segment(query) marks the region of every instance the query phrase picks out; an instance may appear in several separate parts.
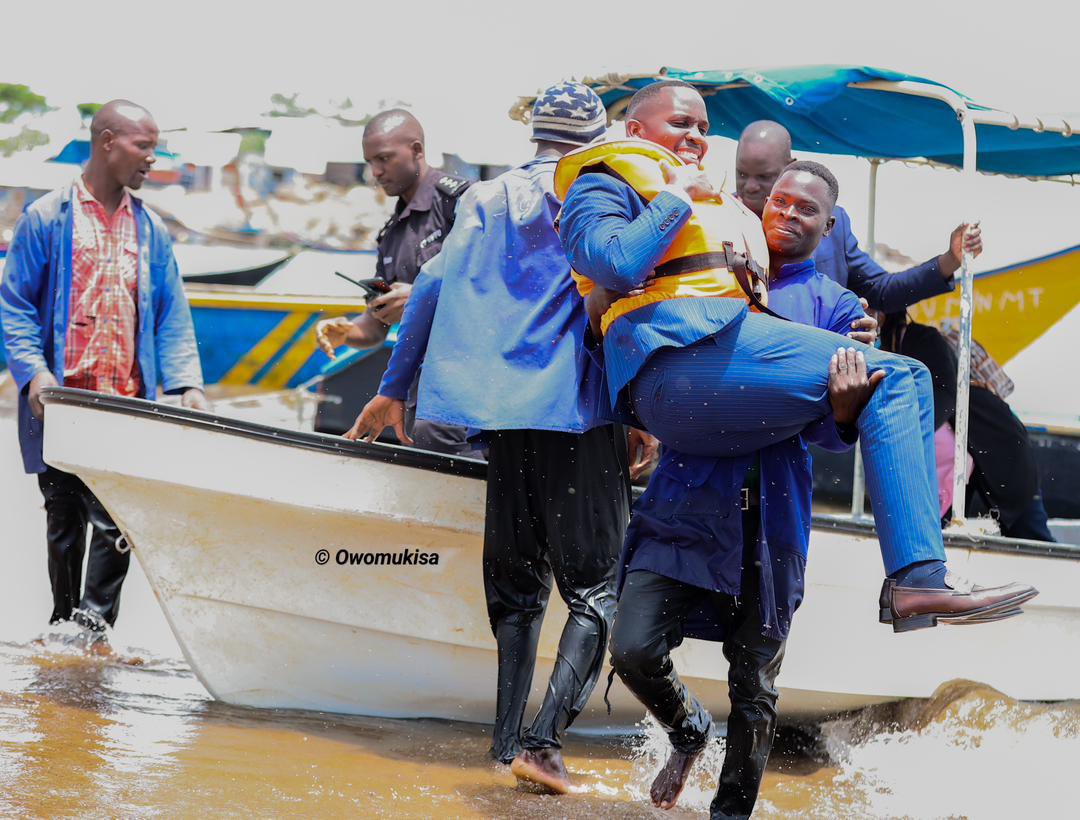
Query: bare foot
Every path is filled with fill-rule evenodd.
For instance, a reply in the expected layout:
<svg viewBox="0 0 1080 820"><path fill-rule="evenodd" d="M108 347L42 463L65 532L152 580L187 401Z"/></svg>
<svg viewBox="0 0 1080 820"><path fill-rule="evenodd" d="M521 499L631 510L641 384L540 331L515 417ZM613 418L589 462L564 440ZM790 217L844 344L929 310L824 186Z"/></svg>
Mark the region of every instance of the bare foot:
<svg viewBox="0 0 1080 820"><path fill-rule="evenodd" d="M524 750L515 757L511 764L511 771L520 782L533 784L552 794L565 794L573 790L559 749L546 748L537 750Z"/></svg>
<svg viewBox="0 0 1080 820"><path fill-rule="evenodd" d="M675 806L684 788L693 765L701 751L690 754L683 753L673 749L671 754L663 767L657 775L650 788L650 796L654 805L662 809L669 810Z"/></svg>

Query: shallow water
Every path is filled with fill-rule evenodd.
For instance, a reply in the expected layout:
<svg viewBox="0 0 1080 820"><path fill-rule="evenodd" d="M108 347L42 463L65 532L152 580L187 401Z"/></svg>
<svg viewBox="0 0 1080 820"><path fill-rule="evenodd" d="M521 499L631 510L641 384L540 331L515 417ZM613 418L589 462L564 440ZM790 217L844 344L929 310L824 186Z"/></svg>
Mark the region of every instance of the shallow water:
<svg viewBox="0 0 1080 820"><path fill-rule="evenodd" d="M532 817L700 817L707 811L724 751L719 739L700 760L676 812L660 812L647 803L648 784L667 752L667 741L657 725L645 721L635 738L568 739L567 764L582 793L560 798L517 791L508 770L489 761L487 727L439 721L403 721L231 707L212 701L186 665L136 561L126 582L112 658L89 657L64 643L71 633L46 627L50 607L40 497L33 479L20 473L11 418L0 418L0 486L4 571L0 577L0 816L306 815ZM755 817L1071 817L1080 752L1080 704L1020 704L981 686L959 682L943 686L934 699L871 709L803 730L784 730L774 750Z"/></svg>

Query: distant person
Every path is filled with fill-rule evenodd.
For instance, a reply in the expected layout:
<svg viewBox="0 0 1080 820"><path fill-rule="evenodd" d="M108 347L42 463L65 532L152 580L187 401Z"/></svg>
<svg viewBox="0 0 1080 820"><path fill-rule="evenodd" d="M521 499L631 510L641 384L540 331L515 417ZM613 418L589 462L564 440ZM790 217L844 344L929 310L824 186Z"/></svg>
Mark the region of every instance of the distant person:
<svg viewBox="0 0 1080 820"><path fill-rule="evenodd" d="M396 345L377 396L369 402L346 437L373 439L388 425L403 434L405 392L423 360L418 416L481 430L489 448L483 575L489 619L498 649L497 700L491 755L510 766L516 776L562 794L571 787L561 753L562 735L587 702L601 671L615 605L614 569L630 510L626 439L607 419L602 372L584 349L585 311L553 224L561 206L552 189L558 158L604 133L607 120L603 103L587 86L568 81L548 89L535 101L532 123L535 157L495 179L475 185L460 201L458 219L439 256L425 266L407 306ZM549 683L530 727L522 731L543 618L553 584L569 609Z"/></svg>
<svg viewBox="0 0 1080 820"><path fill-rule="evenodd" d="M363 137L364 158L376 183L389 196L398 198L394 212L378 234L376 274L390 285L389 292L372 300L367 310L354 320L342 317L319 321L315 331L319 346L331 359L340 345L363 349L379 346L385 341L390 326L400 321L415 280L423 264L437 255L453 225L456 203L471 183L467 180L428 166L425 153L424 133L420 123L412 114L402 109L391 109L376 114L365 127ZM465 428L415 419L416 395L414 384L407 403L411 436L418 448L453 454L466 452Z"/></svg>
<svg viewBox="0 0 1080 820"><path fill-rule="evenodd" d="M113 395L155 399L159 385L169 394L180 394L182 406L208 411L193 326L169 236L160 218L126 189L139 190L154 164L159 129L147 110L123 99L104 104L91 121L91 157L76 181L35 201L17 222L0 289L0 320L8 363L20 392L18 422L25 471L37 474L46 509L49 575L53 594L52 624L73 619L86 630L91 645L104 639L104 626L116 624L121 588L131 556L118 528L93 494L79 478L42 462L43 419L42 390L59 384ZM92 528L84 588L81 577L87 524Z"/></svg>
<svg viewBox="0 0 1080 820"><path fill-rule="evenodd" d="M974 462L974 471L968 484L968 494L974 501L976 495L998 520L1003 536L1050 542L1055 541L1048 527L1048 517L1042 498L1037 466L1027 429L1004 400L1012 391L1012 382L982 347L973 342L969 404L968 451ZM933 381L935 430L947 425L955 427L958 358L957 339L949 339L936 328L908 321L906 313L901 311L882 317L882 345L885 349L917 359L929 368Z"/></svg>
<svg viewBox="0 0 1080 820"><path fill-rule="evenodd" d="M950 234L948 250L922 264L904 271L889 274L860 248L851 228L850 216L838 204L833 211L835 226L822 241L814 255L818 270L866 300L872 308L888 312L901 310L920 301L953 291L956 283L954 277L960 267L964 247L975 257L982 252L981 229L977 226L960 225ZM739 199L760 218L773 185L785 167L792 162L790 133L780 123L767 120L752 122L742 132L736 152L736 189Z"/></svg>

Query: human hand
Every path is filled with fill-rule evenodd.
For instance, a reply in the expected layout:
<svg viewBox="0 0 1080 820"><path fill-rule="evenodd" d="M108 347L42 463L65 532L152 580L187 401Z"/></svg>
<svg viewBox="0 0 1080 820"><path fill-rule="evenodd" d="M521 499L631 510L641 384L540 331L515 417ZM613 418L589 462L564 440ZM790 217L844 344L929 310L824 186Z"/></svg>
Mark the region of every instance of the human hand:
<svg viewBox="0 0 1080 820"><path fill-rule="evenodd" d="M319 321L316 325L315 330L316 340L319 348L332 360L336 358L336 349L346 343L349 333L353 326L353 322L344 316Z"/></svg>
<svg viewBox="0 0 1080 820"><path fill-rule="evenodd" d="M415 441L405 433L405 408L404 401L376 394L364 407L351 428L342 437L353 441L362 440L373 443L386 427L392 427L399 441L404 444L413 445Z"/></svg>
<svg viewBox="0 0 1080 820"><path fill-rule="evenodd" d="M699 165L674 166L662 160L660 165L666 184L682 189L693 200L698 201L716 199L720 196L703 170Z"/></svg>
<svg viewBox="0 0 1080 820"><path fill-rule="evenodd" d="M30 409L34 417L40 420L44 418L44 409L40 395L45 388L58 386L58 381L50 371L44 370L36 374L31 381L28 390L28 401Z"/></svg>
<svg viewBox="0 0 1080 820"><path fill-rule="evenodd" d="M390 291L369 302L368 311L377 319L385 325L391 325L399 322L412 289L412 285L400 282L396 282L391 285Z"/></svg>
<svg viewBox="0 0 1080 820"><path fill-rule="evenodd" d="M201 389L197 388L188 388L181 396L181 406L185 408L206 412L212 412L212 406Z"/></svg>
<svg viewBox="0 0 1080 820"><path fill-rule="evenodd" d="M596 285L594 286L585 298L585 305L591 329L594 337L598 340L602 338L601 321L604 315L616 301L624 297L641 295L645 292L643 287L635 289L625 294Z"/></svg>
<svg viewBox="0 0 1080 820"><path fill-rule="evenodd" d="M885 378L885 372L881 369L868 377L865 358L862 352L852 348L839 348L830 360L829 371L829 397L835 422L839 424L854 425L877 386Z"/></svg>
<svg viewBox="0 0 1080 820"><path fill-rule="evenodd" d="M868 313L863 318L853 321L851 325L852 331L847 334L849 338L872 346L876 340L878 335L878 323L876 318L872 314ZM859 299L864 311L869 311L869 306L867 300L863 298Z"/></svg>
<svg viewBox="0 0 1080 820"><path fill-rule="evenodd" d="M657 455L659 447L659 440L647 432L631 427L628 431L628 445L630 461L630 474L631 480L637 480L653 462Z"/></svg>
<svg viewBox="0 0 1080 820"><path fill-rule="evenodd" d="M949 248L939 259L943 273L948 279L961 267L963 255L965 251L974 258L979 256L983 250L983 245L981 237L981 228L979 223L970 224L963 223L954 229L950 235Z"/></svg>

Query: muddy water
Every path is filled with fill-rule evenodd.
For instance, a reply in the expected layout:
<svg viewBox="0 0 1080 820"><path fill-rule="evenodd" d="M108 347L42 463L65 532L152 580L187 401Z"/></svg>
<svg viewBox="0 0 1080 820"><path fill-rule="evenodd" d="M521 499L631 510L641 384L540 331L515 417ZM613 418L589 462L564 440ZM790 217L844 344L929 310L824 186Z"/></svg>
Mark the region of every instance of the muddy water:
<svg viewBox="0 0 1080 820"><path fill-rule="evenodd" d="M34 481L20 474L11 421L0 417L0 543L5 557L0 580L0 815L116 817L222 815L556 817L691 817L706 813L723 755L722 740L714 743L700 761L678 811L664 813L649 807L646 790L666 751L666 739L654 724L634 738L568 739L567 763L582 793L560 798L518 792L507 769L487 760L487 727L434 721L399 721L235 708L212 701L186 666L137 563L128 578L111 658L89 657L67 645L68 632L47 629L49 602L40 500ZM1071 817L1080 758L1080 704L1022 705L973 684L944 685L934 699L842 717L805 731L785 730L773 752L756 817Z"/></svg>

